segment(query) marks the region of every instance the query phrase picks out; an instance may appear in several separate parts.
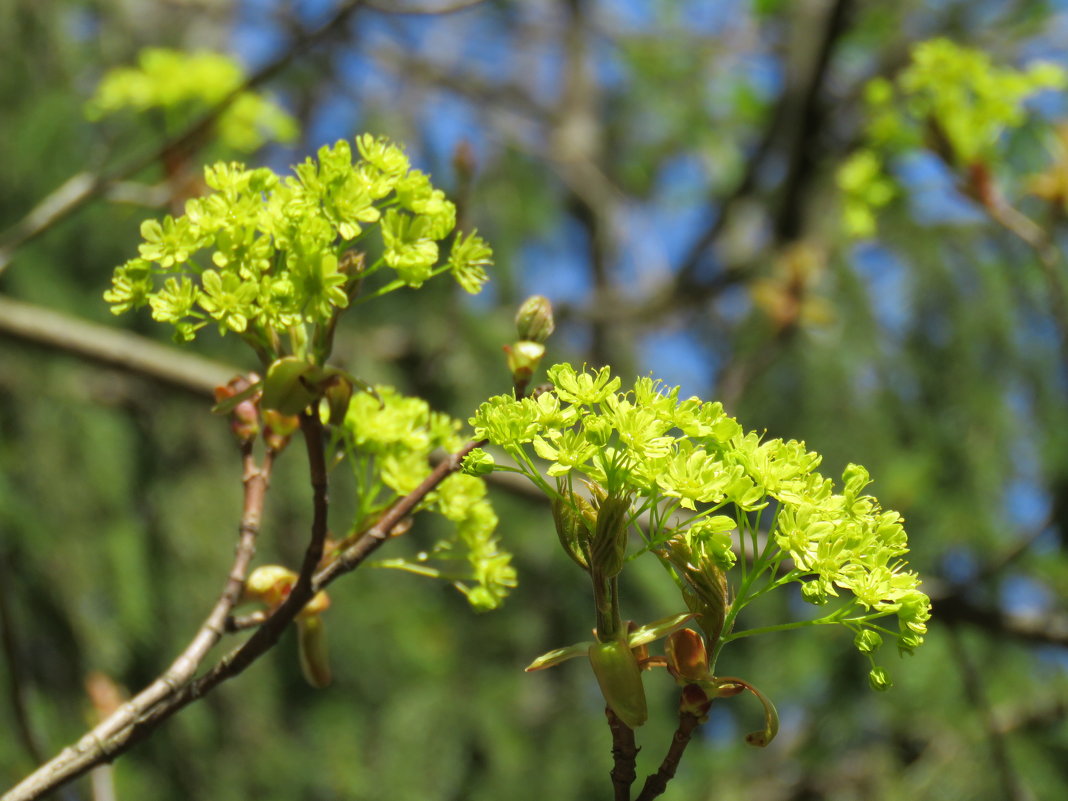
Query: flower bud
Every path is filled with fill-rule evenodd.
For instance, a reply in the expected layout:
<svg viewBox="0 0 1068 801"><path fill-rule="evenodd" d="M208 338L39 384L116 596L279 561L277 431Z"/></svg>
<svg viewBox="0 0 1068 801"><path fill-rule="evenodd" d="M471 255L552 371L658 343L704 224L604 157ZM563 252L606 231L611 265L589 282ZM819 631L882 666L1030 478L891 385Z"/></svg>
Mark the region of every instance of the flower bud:
<svg viewBox="0 0 1068 801"><path fill-rule="evenodd" d="M877 666L872 668L869 674L869 685L873 690L882 692L890 689L894 685L888 674L883 668Z"/></svg>
<svg viewBox="0 0 1068 801"><path fill-rule="evenodd" d="M548 299L540 295L533 295L523 302L518 311L515 320L519 340L525 340L537 343L544 343L553 332L555 327L552 306Z"/></svg>
<svg viewBox="0 0 1068 801"><path fill-rule="evenodd" d="M882 644L882 638L876 631L869 629L863 629L856 634L854 641L854 645L861 653L871 653L877 650Z"/></svg>
<svg viewBox="0 0 1068 801"><path fill-rule="evenodd" d="M475 476L482 476L491 473L494 469L495 465L495 461L493 456L480 448L475 448L464 457L461 467L462 472L468 475Z"/></svg>
<svg viewBox="0 0 1068 801"><path fill-rule="evenodd" d="M665 648L669 671L677 680L691 682L705 680L709 673L709 663L704 640L695 630L685 628L673 632L667 639Z"/></svg>
<svg viewBox="0 0 1068 801"><path fill-rule="evenodd" d="M600 688L608 706L624 724L634 730L647 720L647 707L640 667L631 649L624 642L614 641L605 643L596 643L590 646L588 655Z"/></svg>

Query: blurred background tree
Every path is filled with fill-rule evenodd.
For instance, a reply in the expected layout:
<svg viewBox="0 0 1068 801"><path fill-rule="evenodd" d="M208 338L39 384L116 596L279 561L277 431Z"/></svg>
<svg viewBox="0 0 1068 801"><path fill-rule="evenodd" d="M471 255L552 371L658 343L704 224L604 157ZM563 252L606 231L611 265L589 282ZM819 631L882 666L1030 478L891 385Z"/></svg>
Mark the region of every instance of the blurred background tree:
<svg viewBox="0 0 1068 801"><path fill-rule="evenodd" d="M1026 241L939 142L937 126L883 164L893 189L862 239L849 232L837 174L871 138L870 79L899 80L915 43L939 36L985 51L996 66L1023 68L1039 58L1064 63L1068 5L1050 0L874 4L848 0L679 2L582 0L354 2L0 0L0 187L0 589L5 697L0 777L8 785L83 731L95 714L86 688L107 680L134 692L158 674L198 626L229 562L240 505L239 461L224 422L209 416L206 387L251 364L237 345L203 337L194 350L212 363L185 376L171 349L139 369L77 320L160 338L146 316L111 319L101 298L114 267L133 255L140 220L180 206L204 161L224 156L283 170L324 144L368 130L407 143L411 157L459 202L465 226L478 228L498 253L492 284L475 299L444 283L386 297L338 335L337 357L365 380L391 383L460 418L509 384L501 353L516 305L532 291L551 297L560 323L548 359L613 364L616 374L649 373L724 404L745 426L800 439L823 454L828 475L857 460L870 468L880 500L904 513L916 564L936 605L930 636L889 695L872 695L851 642L833 632L739 642L719 667L749 677L778 700L784 730L766 752L741 743L761 713L754 701L717 705L667 796L692 799L1039 799L1068 797L1068 456L1068 377L1061 306L1065 144L1055 127L1068 113L1064 91L1033 93L1020 124L1001 133L982 165L1001 192L1037 221L1045 242ZM495 499L521 583L502 611L476 617L452 590L395 571L366 569L334 586L328 619L336 683L324 692L303 685L290 641L235 682L179 715L114 766L116 798L497 799L606 797L610 742L597 689L584 669L521 673L533 655L584 637L585 587L558 547L546 507L503 487ZM205 127L165 148L207 105L176 121L150 111L88 123L84 107L107 69L133 64L146 46L230 53L300 123L298 140L237 154ZM295 452L278 465L259 551L262 561L297 562L308 523L305 467ZM670 694L650 684L650 744L670 738ZM675 611L651 576L636 587L650 619ZM396 553L433 539L418 527ZM85 783L63 797L104 797ZM638 760L651 771L659 752Z"/></svg>

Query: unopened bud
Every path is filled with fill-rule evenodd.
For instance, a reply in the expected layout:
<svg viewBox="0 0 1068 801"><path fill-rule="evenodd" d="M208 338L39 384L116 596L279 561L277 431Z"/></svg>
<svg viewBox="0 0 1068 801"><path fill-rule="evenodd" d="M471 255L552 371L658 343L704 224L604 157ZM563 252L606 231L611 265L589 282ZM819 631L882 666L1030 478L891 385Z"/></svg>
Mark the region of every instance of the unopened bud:
<svg viewBox="0 0 1068 801"><path fill-rule="evenodd" d="M665 648L669 671L677 680L690 682L703 680L708 677L709 665L706 647L703 639L695 630L685 628L673 632L667 639Z"/></svg>
<svg viewBox="0 0 1068 801"><path fill-rule="evenodd" d="M869 684L872 689L880 692L888 690L894 685L885 669L877 666L872 668L869 674Z"/></svg>
<svg viewBox="0 0 1068 801"><path fill-rule="evenodd" d="M553 332L555 327L551 302L542 295L535 295L530 297L520 306L515 319L518 336L520 340L526 340L538 343L544 343Z"/></svg>

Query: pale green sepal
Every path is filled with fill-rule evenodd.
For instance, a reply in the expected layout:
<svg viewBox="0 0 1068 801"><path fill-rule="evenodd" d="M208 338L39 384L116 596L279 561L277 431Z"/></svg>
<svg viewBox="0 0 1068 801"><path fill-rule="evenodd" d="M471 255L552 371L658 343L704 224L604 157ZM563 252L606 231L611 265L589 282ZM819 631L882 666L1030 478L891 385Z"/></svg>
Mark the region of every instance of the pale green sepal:
<svg viewBox="0 0 1068 801"><path fill-rule="evenodd" d="M666 636L697 615L689 612L663 618L635 629L628 634L628 647L635 648L644 645Z"/></svg>
<svg viewBox="0 0 1068 801"><path fill-rule="evenodd" d="M590 647L595 644L589 640L550 651L536 658L530 665L525 668L526 673L551 667L574 658L587 655Z"/></svg>

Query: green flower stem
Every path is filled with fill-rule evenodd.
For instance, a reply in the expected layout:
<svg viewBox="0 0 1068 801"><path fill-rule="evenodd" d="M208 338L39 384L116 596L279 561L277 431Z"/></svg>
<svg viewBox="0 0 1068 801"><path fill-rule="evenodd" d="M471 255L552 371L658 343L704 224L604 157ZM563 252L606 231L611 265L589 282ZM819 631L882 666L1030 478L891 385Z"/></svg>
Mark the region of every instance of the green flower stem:
<svg viewBox="0 0 1068 801"><path fill-rule="evenodd" d="M847 606L825 617L806 621L798 621L736 632L722 636L717 648L731 641L762 634L799 629L810 626L837 624L843 622L843 615L848 613L852 606Z"/></svg>

